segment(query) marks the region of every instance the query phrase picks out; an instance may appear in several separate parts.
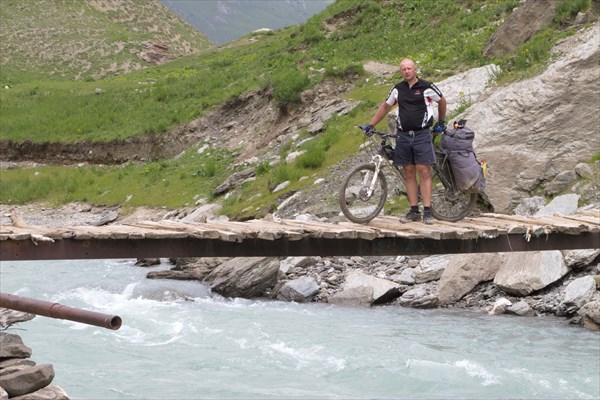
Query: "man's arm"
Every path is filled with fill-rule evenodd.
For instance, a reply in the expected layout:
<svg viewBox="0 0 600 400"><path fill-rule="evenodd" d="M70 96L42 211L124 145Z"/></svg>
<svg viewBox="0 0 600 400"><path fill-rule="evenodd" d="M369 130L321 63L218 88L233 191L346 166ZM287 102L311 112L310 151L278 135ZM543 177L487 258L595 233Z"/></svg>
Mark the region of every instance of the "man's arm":
<svg viewBox="0 0 600 400"><path fill-rule="evenodd" d="M445 121L446 113L446 105L447 105L445 97L442 97L440 101L438 103L438 121Z"/></svg>
<svg viewBox="0 0 600 400"><path fill-rule="evenodd" d="M370 124L375 127L389 112L392 108L393 106L384 101L380 106L376 113L372 119ZM444 107L444 114L445 112L445 105Z"/></svg>

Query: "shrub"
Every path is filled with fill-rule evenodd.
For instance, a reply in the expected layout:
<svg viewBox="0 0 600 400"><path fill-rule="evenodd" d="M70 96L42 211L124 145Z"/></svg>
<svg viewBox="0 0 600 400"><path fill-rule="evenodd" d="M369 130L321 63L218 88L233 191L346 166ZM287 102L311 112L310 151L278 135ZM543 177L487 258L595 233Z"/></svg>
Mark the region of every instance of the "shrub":
<svg viewBox="0 0 600 400"><path fill-rule="evenodd" d="M280 109L285 110L291 104L298 104L301 102L300 93L310 85L310 81L308 76L294 69L289 69L281 72L273 77L272 84L274 86L273 97Z"/></svg>

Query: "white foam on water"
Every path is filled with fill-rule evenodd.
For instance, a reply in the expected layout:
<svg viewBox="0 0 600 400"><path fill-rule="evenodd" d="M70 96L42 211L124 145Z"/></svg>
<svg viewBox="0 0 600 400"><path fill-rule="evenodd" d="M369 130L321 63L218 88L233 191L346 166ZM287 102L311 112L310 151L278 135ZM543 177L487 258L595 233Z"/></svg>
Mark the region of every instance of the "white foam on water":
<svg viewBox="0 0 600 400"><path fill-rule="evenodd" d="M454 365L465 370L469 376L477 378L482 380L482 385L485 386L500 384L500 379L493 374L488 371L482 366L475 362L467 360L459 360L454 363Z"/></svg>

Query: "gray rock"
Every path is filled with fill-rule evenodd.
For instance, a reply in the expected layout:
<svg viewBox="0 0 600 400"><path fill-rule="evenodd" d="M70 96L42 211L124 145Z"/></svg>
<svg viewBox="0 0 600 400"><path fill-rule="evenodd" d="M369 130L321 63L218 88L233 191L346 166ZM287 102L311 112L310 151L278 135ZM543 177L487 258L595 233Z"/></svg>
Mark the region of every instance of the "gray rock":
<svg viewBox="0 0 600 400"><path fill-rule="evenodd" d="M529 305L526 301L522 300L518 302L511 305L506 308L506 313L516 315L522 316L531 317L535 316L535 312Z"/></svg>
<svg viewBox="0 0 600 400"><path fill-rule="evenodd" d="M51 364L42 364L37 366L27 367L18 371L5 375L0 375L0 385L8 394L10 398L23 395L34 392L49 385L52 381L55 375L53 367Z"/></svg>
<svg viewBox="0 0 600 400"><path fill-rule="evenodd" d="M565 215L569 215L573 213L578 207L579 195L575 194L565 194L567 195L557 196L549 203L544 207L540 209L536 215L540 216L551 215L558 213Z"/></svg>
<svg viewBox="0 0 600 400"><path fill-rule="evenodd" d="M342 306L363 307L370 307L373 302L373 288L366 286L359 286L351 288L346 288L340 292L336 293L328 299L330 303Z"/></svg>
<svg viewBox="0 0 600 400"><path fill-rule="evenodd" d="M600 330L600 301L594 301L586 304L580 308L579 313L582 317L583 321L583 326L587 329L598 331Z"/></svg>
<svg viewBox="0 0 600 400"><path fill-rule="evenodd" d="M562 251L564 257L565 263L569 268L576 269L589 265L600 255L600 249L585 249L581 250L568 250Z"/></svg>
<svg viewBox="0 0 600 400"><path fill-rule="evenodd" d="M592 167L588 164L584 163L580 163L575 166L575 171L577 175L583 178L591 178L593 175L593 171Z"/></svg>
<svg viewBox="0 0 600 400"><path fill-rule="evenodd" d="M540 196L536 196L523 199L521 203L514 209L514 214L524 216L532 216L536 214L545 204L545 198Z"/></svg>
<svg viewBox="0 0 600 400"><path fill-rule="evenodd" d="M231 259L218 266L206 277L204 281L210 284L211 290L226 297L237 297L250 298L259 296L276 284L279 267L279 262L276 258L260 257L240 257Z"/></svg>
<svg viewBox="0 0 600 400"><path fill-rule="evenodd" d="M512 306L512 302L505 298L498 298L492 305L487 307L488 314L492 315L496 315L503 314L505 313L508 307Z"/></svg>
<svg viewBox="0 0 600 400"><path fill-rule="evenodd" d="M561 307L566 308L573 307L580 308L592 298L596 291L596 283L593 277L589 275L576 279L568 284L565 290L563 299L561 303Z"/></svg>
<svg viewBox="0 0 600 400"><path fill-rule="evenodd" d="M373 303L383 303L392 300L400 295L399 290L399 286L398 284L388 280L375 277L354 270L347 275L344 284L344 290L362 286L371 287L373 291L372 298L373 296Z"/></svg>
<svg viewBox="0 0 600 400"><path fill-rule="evenodd" d="M285 283L279 292L280 296L289 301L302 302L310 301L314 295L318 293L320 288L318 282L313 278L304 276Z"/></svg>
<svg viewBox="0 0 600 400"><path fill-rule="evenodd" d="M35 314L32 314L4 308L0 308L0 328L5 328L10 326L16 323L27 321L35 318Z"/></svg>
<svg viewBox="0 0 600 400"><path fill-rule="evenodd" d="M526 296L533 292L541 289L563 277L570 270L566 267L561 251L544 251L537 252L509 253L506 257L505 263L501 266L494 279L494 283L501 289L507 293L518 296Z"/></svg>
<svg viewBox="0 0 600 400"><path fill-rule="evenodd" d="M563 171L558 174L549 182L545 186L546 194L553 195L557 194L564 191L569 188L575 183L577 179L577 175L575 171L572 170L568 171Z"/></svg>
<svg viewBox="0 0 600 400"><path fill-rule="evenodd" d="M25 345L24 344L20 336L14 334L10 334L5 332L0 332L0 359L7 358L29 358L32 353L32 349Z"/></svg>
<svg viewBox="0 0 600 400"><path fill-rule="evenodd" d="M417 287L406 292L400 297L399 302L403 306L407 307L420 308L435 308L438 304L438 300L436 295L428 293L427 290L421 287Z"/></svg>
<svg viewBox="0 0 600 400"><path fill-rule="evenodd" d="M66 392L61 388L54 385L50 385L46 387L25 395L11 398L11 400L70 400L70 399Z"/></svg>
<svg viewBox="0 0 600 400"><path fill-rule="evenodd" d="M452 257L451 255L442 255L440 256L433 256L422 259L418 267L414 271L414 279L416 283L423 283L439 279L447 266L449 262Z"/></svg>
<svg viewBox="0 0 600 400"><path fill-rule="evenodd" d="M452 257L442 274L438 286L438 299L440 305L450 304L459 300L481 282L493 280L497 272L504 261L504 255L500 253L485 253L483 254L463 254Z"/></svg>

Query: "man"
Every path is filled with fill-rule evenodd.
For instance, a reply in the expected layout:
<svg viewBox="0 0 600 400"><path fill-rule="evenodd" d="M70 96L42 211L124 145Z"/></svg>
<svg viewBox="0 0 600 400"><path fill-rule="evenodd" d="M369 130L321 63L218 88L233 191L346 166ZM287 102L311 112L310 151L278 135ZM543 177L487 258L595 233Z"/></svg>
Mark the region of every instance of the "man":
<svg viewBox="0 0 600 400"><path fill-rule="evenodd" d="M414 61L410 59L404 59L400 64L400 71L404 80L393 87L387 98L381 105L372 119L370 124L363 128L366 134L387 115L394 105L398 103L397 134L394 161L394 165L402 165L405 173L407 193L411 208L404 218L408 221L422 221L427 224L433 224L430 208L432 186L430 170L430 165L436 162L431 133L429 128L433 122L433 101L438 102L438 121L435 125L434 131L443 133L446 110L446 101L441 92L434 84L422 79L417 76L418 69ZM419 210L418 203L419 189L424 209L422 217ZM417 180L417 174L419 178L419 184Z"/></svg>

